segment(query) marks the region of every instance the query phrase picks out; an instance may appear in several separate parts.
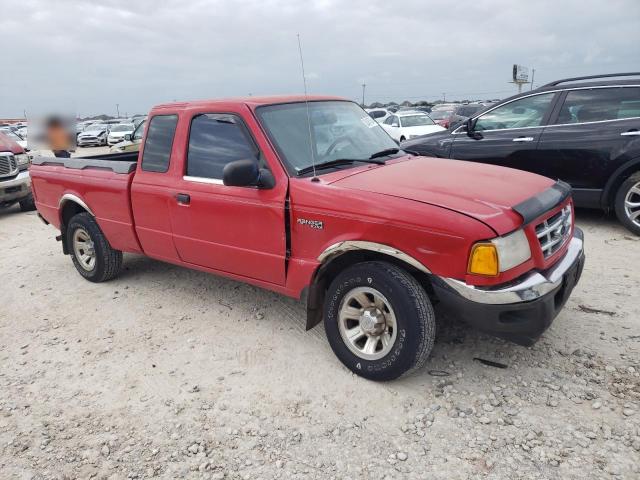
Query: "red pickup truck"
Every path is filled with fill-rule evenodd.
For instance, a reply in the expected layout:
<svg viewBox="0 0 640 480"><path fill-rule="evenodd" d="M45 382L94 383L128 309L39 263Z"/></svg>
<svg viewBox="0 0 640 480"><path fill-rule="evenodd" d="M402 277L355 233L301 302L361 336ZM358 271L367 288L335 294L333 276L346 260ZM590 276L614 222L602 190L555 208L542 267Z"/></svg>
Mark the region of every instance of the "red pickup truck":
<svg viewBox="0 0 640 480"><path fill-rule="evenodd" d="M422 366L432 349L435 331L434 304L481 329L524 345L533 343L552 322L580 277L584 260L582 232L575 227L570 187L561 182L509 168L420 156L400 149L387 133L356 104L339 98L290 96L176 103L157 106L150 112L141 152L68 159L34 157L30 171L37 208L42 219L60 230L63 252L70 255L79 274L97 283L117 276L126 252L144 254L153 258L243 281L306 301L308 329L323 320L330 345L341 361L355 373L374 380L390 380Z"/></svg>

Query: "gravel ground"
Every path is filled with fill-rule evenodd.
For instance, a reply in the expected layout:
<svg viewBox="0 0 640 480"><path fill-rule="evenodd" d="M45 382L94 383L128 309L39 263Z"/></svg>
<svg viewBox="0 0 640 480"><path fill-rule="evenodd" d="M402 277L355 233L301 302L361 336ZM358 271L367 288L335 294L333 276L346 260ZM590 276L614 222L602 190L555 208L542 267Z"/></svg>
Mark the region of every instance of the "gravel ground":
<svg viewBox="0 0 640 480"><path fill-rule="evenodd" d="M485 335L447 318L441 323L431 361L414 376L390 383L373 383L352 375L333 355L320 328L304 332L304 308L295 301L247 285L128 254L121 277L106 284L93 284L80 278L54 238L58 232L14 207L0 212L0 277L5 279L0 290L0 477L22 479L110 479L141 478L252 479L293 478L307 479L636 478L640 473L640 240L599 212L578 212L578 224L585 230L587 262L581 283L549 331L533 348L519 347ZM482 365L475 357L504 363L505 369Z"/></svg>

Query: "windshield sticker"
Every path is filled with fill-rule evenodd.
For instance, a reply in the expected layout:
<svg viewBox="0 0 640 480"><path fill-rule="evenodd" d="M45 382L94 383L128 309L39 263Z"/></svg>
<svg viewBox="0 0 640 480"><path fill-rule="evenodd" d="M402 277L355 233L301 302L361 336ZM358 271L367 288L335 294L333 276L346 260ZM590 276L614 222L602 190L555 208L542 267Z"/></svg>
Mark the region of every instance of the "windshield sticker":
<svg viewBox="0 0 640 480"><path fill-rule="evenodd" d="M377 124L377 122L372 118L368 115L362 117L361 120L365 126L369 127L367 128L372 128L376 126Z"/></svg>

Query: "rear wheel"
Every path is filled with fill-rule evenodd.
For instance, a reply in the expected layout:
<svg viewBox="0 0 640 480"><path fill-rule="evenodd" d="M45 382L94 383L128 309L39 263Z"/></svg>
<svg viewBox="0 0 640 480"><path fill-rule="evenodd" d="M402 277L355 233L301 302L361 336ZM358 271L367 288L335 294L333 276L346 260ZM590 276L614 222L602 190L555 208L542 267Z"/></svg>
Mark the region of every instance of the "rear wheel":
<svg viewBox="0 0 640 480"><path fill-rule="evenodd" d="M79 273L88 280L94 282L102 282L114 278L120 271L122 263L122 252L112 248L93 217L88 213L84 212L73 216L67 228L67 243L73 263Z"/></svg>
<svg viewBox="0 0 640 480"><path fill-rule="evenodd" d="M324 323L329 342L336 356L354 373L372 380L392 380L415 370L424 364L433 346L435 334L435 318L433 308L426 293L417 280L404 270L390 263L375 261L353 265L338 275L330 285L324 304Z"/></svg>
<svg viewBox="0 0 640 480"><path fill-rule="evenodd" d="M616 214L621 223L628 229L635 234L640 235L640 172L637 172L624 181L618 190L615 200L615 208Z"/></svg>

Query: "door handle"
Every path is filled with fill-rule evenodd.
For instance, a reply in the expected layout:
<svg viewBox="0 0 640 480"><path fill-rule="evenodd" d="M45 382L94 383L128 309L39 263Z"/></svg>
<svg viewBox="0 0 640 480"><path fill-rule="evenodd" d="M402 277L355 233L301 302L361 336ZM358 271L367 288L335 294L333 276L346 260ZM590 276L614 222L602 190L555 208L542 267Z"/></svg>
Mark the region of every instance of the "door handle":
<svg viewBox="0 0 640 480"><path fill-rule="evenodd" d="M640 136L640 131L636 129L632 130L631 130L624 132L623 132L619 135L624 136Z"/></svg>
<svg viewBox="0 0 640 480"><path fill-rule="evenodd" d="M523 136L521 137L513 138L512 142L530 142L534 140L534 137L523 137Z"/></svg>
<svg viewBox="0 0 640 480"><path fill-rule="evenodd" d="M190 195L181 193L177 193L175 198L179 204L188 205L190 202Z"/></svg>

